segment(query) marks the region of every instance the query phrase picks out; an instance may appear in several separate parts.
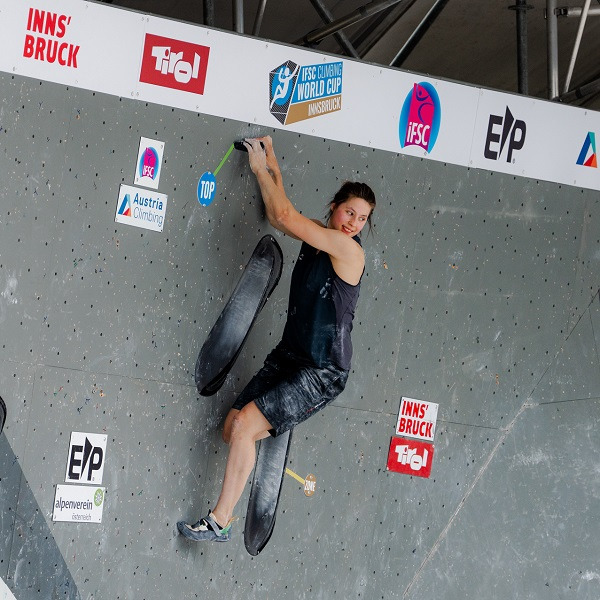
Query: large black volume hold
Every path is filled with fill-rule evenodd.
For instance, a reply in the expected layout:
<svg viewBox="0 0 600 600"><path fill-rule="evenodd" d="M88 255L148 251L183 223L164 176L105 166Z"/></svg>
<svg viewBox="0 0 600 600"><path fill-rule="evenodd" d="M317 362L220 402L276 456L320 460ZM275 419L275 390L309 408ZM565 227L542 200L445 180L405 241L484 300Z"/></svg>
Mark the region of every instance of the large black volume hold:
<svg viewBox="0 0 600 600"><path fill-rule="evenodd" d="M5 423L6 417L6 407L5 403L1 397L0 398L0 434L2 431Z"/></svg>
<svg viewBox="0 0 600 600"><path fill-rule="evenodd" d="M244 538L245 546L250 555L256 556L264 549L270 538L274 528L277 508L281 492L287 459L292 437L292 429L278 436L265 438L260 443L248 505L245 523Z"/></svg>
<svg viewBox="0 0 600 600"><path fill-rule="evenodd" d="M220 388L239 354L255 320L280 279L283 261L281 248L273 236L267 234L259 241L226 305L209 334L199 353L195 370L195 380L199 393L204 396L214 395Z"/></svg>

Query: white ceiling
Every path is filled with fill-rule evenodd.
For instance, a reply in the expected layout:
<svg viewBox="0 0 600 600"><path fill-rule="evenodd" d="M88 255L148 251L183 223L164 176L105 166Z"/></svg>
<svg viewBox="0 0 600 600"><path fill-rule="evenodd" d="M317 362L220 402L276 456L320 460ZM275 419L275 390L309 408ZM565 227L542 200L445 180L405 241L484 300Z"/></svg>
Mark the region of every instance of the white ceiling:
<svg viewBox="0 0 600 600"><path fill-rule="evenodd" d="M518 0L448 0L435 20L403 63L401 68L423 74L489 88L518 93L517 44L516 12L509 7L516 4ZM344 32L362 59L372 63L388 65L438 0L401 0L387 12L378 14L384 21L374 28L374 16L348 28ZM293 45L312 31L325 26L311 0L266 0L263 20L259 37ZM547 0L527 0L527 59L528 95L548 99L546 12ZM600 79L600 15L588 15L576 60L570 89ZM112 5L204 25L203 5L209 0L112 0ZM562 94L579 24L580 18L558 17L559 90ZM379 4L382 0L319 0L337 21L360 7ZM215 27L232 31L234 27L232 14L235 0L213 0ZM251 35L261 0L237 0L244 6L244 33ZM568 103L594 110L600 110L600 91ZM346 55L334 37L330 36L316 46L320 51ZM585 0L556 0L557 7L583 7ZM600 0L591 0L591 8L600 11ZM370 28L370 33L365 36L365 28Z"/></svg>

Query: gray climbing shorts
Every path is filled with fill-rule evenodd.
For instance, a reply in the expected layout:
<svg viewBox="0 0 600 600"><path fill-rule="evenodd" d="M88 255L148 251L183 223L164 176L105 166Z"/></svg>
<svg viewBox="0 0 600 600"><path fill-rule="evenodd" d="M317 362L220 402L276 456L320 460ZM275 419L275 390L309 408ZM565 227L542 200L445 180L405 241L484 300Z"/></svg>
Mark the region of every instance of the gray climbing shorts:
<svg viewBox="0 0 600 600"><path fill-rule="evenodd" d="M318 367L285 348L277 346L266 358L263 366L251 380L238 397L232 408L239 410L253 400L272 427L271 436L277 436L294 427L323 408L337 397L344 390L349 372L333 364L322 367Z"/></svg>

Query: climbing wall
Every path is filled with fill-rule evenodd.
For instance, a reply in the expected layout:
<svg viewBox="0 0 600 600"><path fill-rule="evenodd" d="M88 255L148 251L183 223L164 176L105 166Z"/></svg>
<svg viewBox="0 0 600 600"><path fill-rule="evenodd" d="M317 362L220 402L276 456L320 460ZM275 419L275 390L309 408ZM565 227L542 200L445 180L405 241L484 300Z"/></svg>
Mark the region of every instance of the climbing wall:
<svg viewBox="0 0 600 600"><path fill-rule="evenodd" d="M7 405L7 419L0 440L0 590L0 598L56 599L257 598L463 599L488 597L596 599L600 592L599 480L600 362L600 202L594 189L442 162L262 125L2 72L0 76L0 392ZM353 336L355 353L348 387L335 403L295 429L274 535L261 555L249 557L242 541L248 488L241 499L231 541L226 545L193 545L177 534L176 521L202 516L218 496L227 450L219 435L226 411L279 338L285 323L289 277L300 245L270 228L245 153L229 150L234 139L260 134L272 134L288 195L304 214L321 219L334 192L347 178L369 182L378 197L373 229L362 234L367 262ZM200 397L194 383L194 366L200 347L224 306L258 240L267 232L276 236L284 252L284 272L222 389L213 397ZM68 470L85 471L69 451L73 432L104 436L103 480L80 485L102 489L101 522L54 521L57 486L75 486L65 481ZM430 476L405 475L385 468L403 396L439 405ZM121 185L134 185L141 137L164 144L158 192L168 198L162 232L117 222ZM217 171L217 191L205 207L198 201L198 182L204 173ZM307 497L301 482L310 473L316 478L315 493Z"/></svg>

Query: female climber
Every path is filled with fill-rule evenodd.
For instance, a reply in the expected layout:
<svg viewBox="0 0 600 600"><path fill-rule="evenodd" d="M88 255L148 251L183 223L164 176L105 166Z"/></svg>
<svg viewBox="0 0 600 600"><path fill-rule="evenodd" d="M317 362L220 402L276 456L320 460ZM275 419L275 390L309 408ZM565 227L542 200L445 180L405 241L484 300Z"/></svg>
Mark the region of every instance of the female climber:
<svg viewBox="0 0 600 600"><path fill-rule="evenodd" d="M269 435L276 436L292 428L331 402L343 391L348 377L352 352L351 336L352 324L365 262L359 235L366 223L370 223L376 203L374 193L368 185L358 182L345 182L329 204L329 215L325 224L305 217L295 209L285 193L280 169L273 150L272 139L268 137L245 140L250 167L257 179L269 222L282 232L303 242L292 273L287 316L281 341L268 355L263 366L240 394L225 419L223 439L230 447L220 496L212 511L194 525L179 521L178 529L185 537L195 541L229 541L233 510L241 495L255 463L255 443Z"/></svg>

